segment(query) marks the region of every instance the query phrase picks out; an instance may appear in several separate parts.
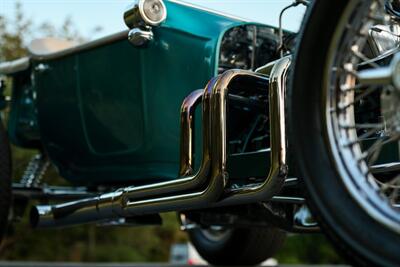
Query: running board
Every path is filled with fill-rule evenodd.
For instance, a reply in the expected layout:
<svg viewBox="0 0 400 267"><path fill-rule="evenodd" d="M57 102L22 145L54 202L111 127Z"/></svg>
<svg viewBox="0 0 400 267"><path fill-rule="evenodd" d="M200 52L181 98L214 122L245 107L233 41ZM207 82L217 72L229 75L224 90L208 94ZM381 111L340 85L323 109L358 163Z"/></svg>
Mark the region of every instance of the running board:
<svg viewBox="0 0 400 267"><path fill-rule="evenodd" d="M219 76L212 79L207 85L203 92L198 90L189 95L183 103L181 111L181 150L180 173L183 177L173 181L159 183L143 186L122 188L115 191L88 198L55 205L40 205L32 208L30 216L32 227L55 227L94 222L100 223L123 217L131 217L170 211L190 210L211 207L242 204L267 201L280 191L287 174L286 153L285 118L285 96L286 78L291 61L290 57L286 57L269 64L271 71L268 76L244 70L230 70ZM269 108L271 139L271 166L269 174L262 184L252 187L246 187L226 194L225 187L228 181L227 164L227 155L226 124L228 92L232 84L237 84L255 90L269 90ZM195 108L202 101L203 156L199 170L193 176L194 124L194 116Z"/></svg>

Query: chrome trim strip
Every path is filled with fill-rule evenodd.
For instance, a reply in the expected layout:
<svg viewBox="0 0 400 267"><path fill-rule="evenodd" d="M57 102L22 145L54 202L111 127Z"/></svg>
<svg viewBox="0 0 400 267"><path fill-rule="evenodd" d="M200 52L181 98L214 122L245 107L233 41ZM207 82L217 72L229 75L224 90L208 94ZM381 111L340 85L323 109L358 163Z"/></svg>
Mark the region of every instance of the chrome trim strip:
<svg viewBox="0 0 400 267"><path fill-rule="evenodd" d="M300 204L304 204L306 202L305 198L299 197L280 196L279 196L273 196L270 201L283 203Z"/></svg>
<svg viewBox="0 0 400 267"><path fill-rule="evenodd" d="M240 153L229 154L231 155L229 156L240 156L253 155L263 153L270 153L271 151L271 149L269 148L264 148L266 149L262 149L255 151Z"/></svg>
<svg viewBox="0 0 400 267"><path fill-rule="evenodd" d="M29 68L30 66L30 60L28 57L24 57L13 61L4 62L0 63L0 76L1 74L5 75L8 75L22 71L23 71Z"/></svg>

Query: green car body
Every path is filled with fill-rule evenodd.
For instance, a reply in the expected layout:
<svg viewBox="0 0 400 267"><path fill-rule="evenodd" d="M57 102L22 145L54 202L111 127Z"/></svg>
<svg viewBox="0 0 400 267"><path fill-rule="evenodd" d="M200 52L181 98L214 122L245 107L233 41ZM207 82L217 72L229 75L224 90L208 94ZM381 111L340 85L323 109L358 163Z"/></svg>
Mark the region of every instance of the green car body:
<svg viewBox="0 0 400 267"><path fill-rule="evenodd" d="M223 37L233 28L248 25L252 25L277 31L273 27L249 22L233 17L174 1L165 1L168 17L162 25L153 29L155 39L143 47L136 47L129 42L127 30L99 40L46 56L32 55L29 68L12 74L13 78L12 99L8 124L8 133L13 144L25 148L43 149L62 177L76 185L110 185L135 183L139 185L175 179L179 176L180 120L180 108L185 97L195 90L204 88L208 81L219 74L220 55ZM230 156L228 163L230 174L236 178L261 177L267 175L269 168L269 152ZM380 162L384 162L398 153L397 148L382 153ZM196 147L201 148L201 129L197 129ZM201 149L196 149L196 162L199 164ZM276 59L270 58L265 63Z"/></svg>
<svg viewBox="0 0 400 267"><path fill-rule="evenodd" d="M34 148L43 147L60 174L74 184L94 185L99 184L126 183L133 180L139 183L174 179L178 177L180 128L179 115L181 103L188 94L194 90L203 88L210 79L218 74L219 50L224 33L233 27L249 24L241 20L169 1L165 2L169 13L167 19L161 26L154 29L154 40L144 47L135 47L127 40L127 31L48 57L31 57L30 69L14 74L11 110L9 125L9 134L13 143L26 148ZM264 155L258 160L266 160Z"/></svg>

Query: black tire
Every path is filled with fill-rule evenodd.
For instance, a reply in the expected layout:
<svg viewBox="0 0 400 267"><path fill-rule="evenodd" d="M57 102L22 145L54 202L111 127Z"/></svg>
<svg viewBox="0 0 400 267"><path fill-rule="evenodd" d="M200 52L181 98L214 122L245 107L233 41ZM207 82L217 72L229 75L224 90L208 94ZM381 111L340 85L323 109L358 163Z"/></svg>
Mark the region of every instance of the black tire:
<svg viewBox="0 0 400 267"><path fill-rule="evenodd" d="M226 230L225 236L216 240L211 239L205 234L205 230L198 228L189 231L189 236L191 241L196 249L203 258L212 265L221 266L234 266L255 265L260 263L273 256L283 244L286 236L286 233L276 228L237 228Z"/></svg>
<svg viewBox="0 0 400 267"><path fill-rule="evenodd" d="M7 134L1 122L0 123L0 243L6 232L8 223L8 218L11 205L12 197L12 192L11 188L12 180L11 169L12 171L11 162L11 156L10 147L8 139Z"/></svg>
<svg viewBox="0 0 400 267"><path fill-rule="evenodd" d="M338 248L356 265L375 266L400 266L400 234L383 226L364 211L351 195L340 178L340 174L330 149L324 122L324 112L320 105L325 101L322 94L324 71L329 50L336 27L347 5L353 1L343 0L336 1L315 1L306 16L306 21L301 31L301 40L298 45L295 57L294 66L288 93L288 119L289 135L300 173L304 180L308 195L308 200L324 231Z"/></svg>

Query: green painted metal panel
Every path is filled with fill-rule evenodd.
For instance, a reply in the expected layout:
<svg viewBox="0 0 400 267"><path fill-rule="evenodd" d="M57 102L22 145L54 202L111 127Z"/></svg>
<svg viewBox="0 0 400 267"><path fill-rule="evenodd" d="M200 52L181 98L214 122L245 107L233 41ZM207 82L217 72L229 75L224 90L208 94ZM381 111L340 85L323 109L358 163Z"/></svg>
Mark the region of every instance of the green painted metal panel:
<svg viewBox="0 0 400 267"><path fill-rule="evenodd" d="M9 131L12 142L20 147L39 147L41 142L53 163L57 166L62 176L76 184L92 185L96 184L137 183L149 183L176 178L178 174L179 146L179 112L182 101L192 91L204 87L210 78L216 75L219 55L219 47L222 36L230 28L247 23L208 12L166 1L168 12L168 20L160 27L154 29L154 40L147 47L139 48L132 46L127 40L126 35L100 45L90 45L73 53L68 53L52 60L34 60L31 68L15 75L9 125ZM269 168L269 153L255 153L253 154L229 156L228 167L231 177L235 182L244 178L265 176ZM398 149L386 149L378 162L387 162L394 158L398 159ZM201 128L196 129L196 147L200 148ZM35 71L42 64L49 67L46 71ZM195 158L198 166L201 151L199 149Z"/></svg>
<svg viewBox="0 0 400 267"><path fill-rule="evenodd" d="M34 83L31 79L31 70L30 69L15 73L12 76L12 99L9 113L8 124L9 139L14 144L21 147L32 148L40 147L40 143L39 141L40 137L38 125L36 103L36 92Z"/></svg>
<svg viewBox="0 0 400 267"><path fill-rule="evenodd" d="M224 31L243 22L167 1L168 19L161 27L154 29L154 40L147 47L141 48L134 47L124 38L105 44L51 60L34 62L34 67L44 63L50 68L43 73L35 72L36 88L38 96L37 105L41 139L51 159L64 177L77 184L92 184L137 181L138 183L176 178L178 173L179 149L179 112L182 101L193 90L203 88L210 78L216 74L219 43Z"/></svg>

